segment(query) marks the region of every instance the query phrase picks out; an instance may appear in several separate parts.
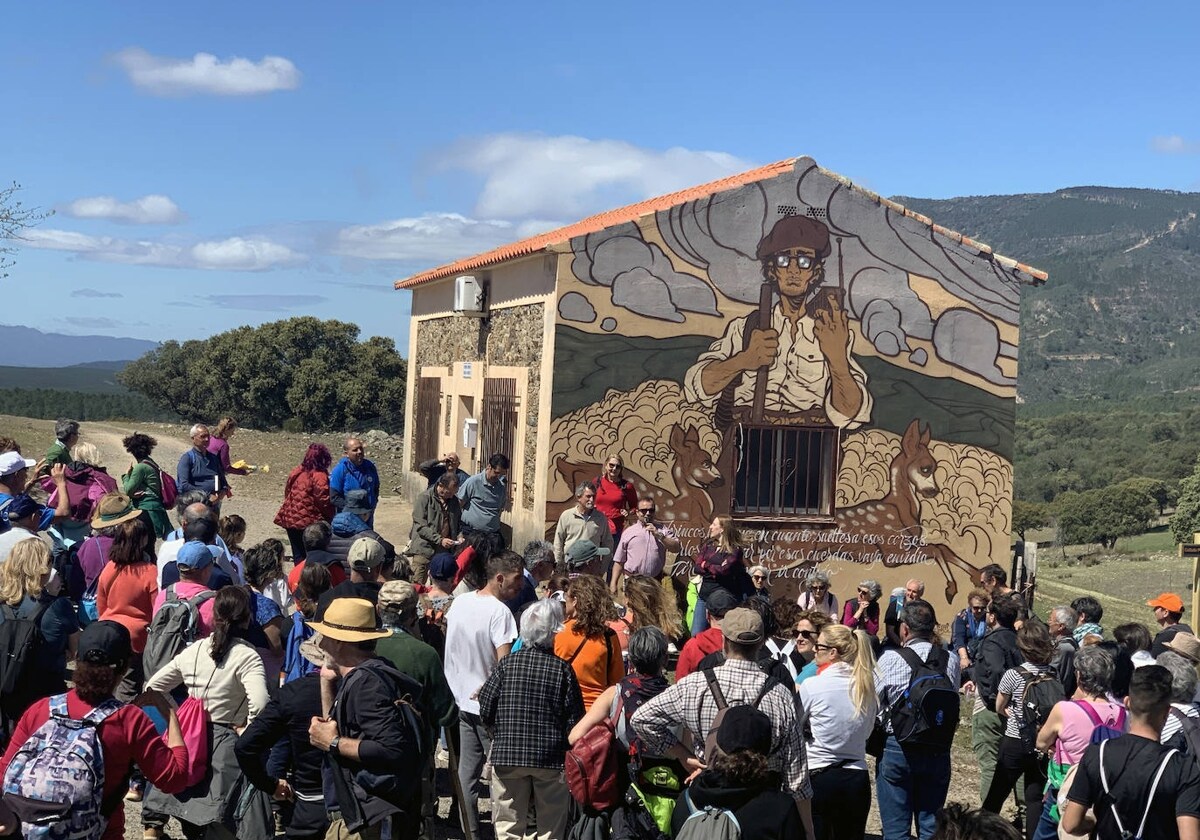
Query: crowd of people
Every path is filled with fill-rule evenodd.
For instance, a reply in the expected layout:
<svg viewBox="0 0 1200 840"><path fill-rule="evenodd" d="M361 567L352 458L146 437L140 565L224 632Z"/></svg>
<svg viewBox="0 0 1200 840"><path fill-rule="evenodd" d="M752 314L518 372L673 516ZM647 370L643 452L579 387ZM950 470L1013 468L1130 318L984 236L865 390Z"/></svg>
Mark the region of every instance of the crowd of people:
<svg viewBox="0 0 1200 840"><path fill-rule="evenodd" d="M347 438L340 461L315 442L287 477L276 523L287 537L244 544L263 524L220 512L229 495L231 418L214 429L197 424L173 475L153 461L155 439L141 432L124 439L132 464L112 479L73 421L60 421L45 459L25 458L17 442L0 437L0 716L5 741L0 833L116 839L125 835L123 800L141 801L144 838L158 840L173 816L188 838L432 838L438 830L437 782L452 788L455 818L468 838L862 838L874 803L886 838L1200 837L1200 707L1196 706L1200 648L1176 593L1149 600L1156 629L1129 623L1104 633L1102 604L1090 595L1036 616L999 566L986 566L959 614L938 616L918 578L888 594L870 578L838 594L824 570L811 569L797 597L773 597L771 570L754 564L734 519L719 514L694 557L694 577L681 593L665 573L681 540L623 475L620 457L607 458L547 536L513 551L500 516L509 501L508 457L495 453L471 476L454 453L419 465L429 486L414 499L412 529L394 544L374 528L380 479L359 438ZM968 712L982 808L947 804L960 711ZM1017 800L1015 820L999 817L1010 796Z"/></svg>

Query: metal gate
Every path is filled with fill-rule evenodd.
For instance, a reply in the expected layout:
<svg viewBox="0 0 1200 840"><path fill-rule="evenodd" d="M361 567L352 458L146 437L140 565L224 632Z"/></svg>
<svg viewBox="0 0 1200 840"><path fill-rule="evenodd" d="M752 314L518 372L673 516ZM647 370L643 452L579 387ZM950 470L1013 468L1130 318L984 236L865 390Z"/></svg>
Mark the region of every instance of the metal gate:
<svg viewBox="0 0 1200 840"><path fill-rule="evenodd" d="M484 384L479 435L479 461L484 466L492 455L498 453L506 455L515 466L518 456L515 451L519 404L516 392L516 378L486 378ZM510 488L513 477L510 472Z"/></svg>
<svg viewBox="0 0 1200 840"><path fill-rule="evenodd" d="M414 415L413 459L412 468L415 472L421 462L438 457L437 447L439 438L438 430L442 398L440 377L419 377L417 381L416 409Z"/></svg>

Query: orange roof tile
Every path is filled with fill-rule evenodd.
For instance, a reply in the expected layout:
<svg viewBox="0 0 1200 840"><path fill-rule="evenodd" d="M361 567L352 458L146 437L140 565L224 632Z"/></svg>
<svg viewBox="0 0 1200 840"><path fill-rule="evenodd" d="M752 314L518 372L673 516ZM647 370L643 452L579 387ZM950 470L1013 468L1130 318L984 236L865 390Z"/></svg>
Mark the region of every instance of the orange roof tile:
<svg viewBox="0 0 1200 840"><path fill-rule="evenodd" d="M594 215L572 224L505 245L483 253L430 269L393 283L396 289L408 289L425 283L481 268L537 252L580 236L596 232L612 226L637 220L644 215L668 209L680 204L777 176L793 169L798 158L791 158L728 177ZM821 172L893 210L931 227L934 231L966 246L974 248L1009 269L1026 274L1036 283L1044 282L1048 276L1045 272L994 253L989 246L936 224L923 215L856 185L842 176L821 168Z"/></svg>

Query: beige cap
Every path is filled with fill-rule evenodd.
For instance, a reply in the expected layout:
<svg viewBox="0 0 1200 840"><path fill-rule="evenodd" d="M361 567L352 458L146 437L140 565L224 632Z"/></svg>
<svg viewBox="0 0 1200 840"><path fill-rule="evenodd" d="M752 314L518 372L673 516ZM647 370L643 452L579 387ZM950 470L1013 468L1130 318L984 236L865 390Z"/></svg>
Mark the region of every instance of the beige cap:
<svg viewBox="0 0 1200 840"><path fill-rule="evenodd" d="M348 553L347 562L351 568L362 568L369 569L376 568L382 565L385 559L385 552L383 547L378 541L371 537L360 537L351 546Z"/></svg>
<svg viewBox="0 0 1200 840"><path fill-rule="evenodd" d="M723 636L730 641L739 644L748 645L759 644L764 640L764 624L761 616L753 610L744 607L731 610L720 620L720 626Z"/></svg>

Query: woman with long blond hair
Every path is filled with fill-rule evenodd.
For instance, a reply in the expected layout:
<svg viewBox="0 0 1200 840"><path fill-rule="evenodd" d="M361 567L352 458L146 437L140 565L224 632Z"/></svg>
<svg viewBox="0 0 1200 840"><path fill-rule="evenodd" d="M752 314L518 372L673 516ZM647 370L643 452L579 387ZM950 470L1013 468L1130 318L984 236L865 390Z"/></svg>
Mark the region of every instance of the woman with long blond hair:
<svg viewBox="0 0 1200 840"><path fill-rule="evenodd" d="M822 629L814 646L817 675L800 684L799 695L807 744L809 769L813 787L812 814L817 840L863 838L871 796L866 760L866 743L874 725L878 707L874 678L875 662L871 638L863 631L832 623Z"/></svg>
<svg viewBox="0 0 1200 840"><path fill-rule="evenodd" d="M609 625L616 631L623 651L627 650L629 637L639 629L650 626L657 627L672 641L678 640L682 634L682 621L673 594L668 594L661 582L652 577L644 575L631 575L623 578L625 613Z"/></svg>
<svg viewBox="0 0 1200 840"><path fill-rule="evenodd" d="M63 693L66 689L65 675L67 662L74 659L80 628L76 611L69 599L51 594L51 590L56 592L60 584L53 579L50 549L40 539L32 538L16 542L5 562L0 565L0 613L4 620L27 619L36 621L42 640L27 656L13 692L0 698L6 724L15 723L30 704L37 700Z"/></svg>
<svg viewBox="0 0 1200 840"><path fill-rule="evenodd" d="M715 517L709 527L708 537L701 545L695 557L695 572L702 578L693 616L691 631L693 637L707 629L706 603L715 591L723 589L730 593L739 602L752 595L754 588L747 570L744 553L745 544L739 528L730 515L722 514Z"/></svg>

